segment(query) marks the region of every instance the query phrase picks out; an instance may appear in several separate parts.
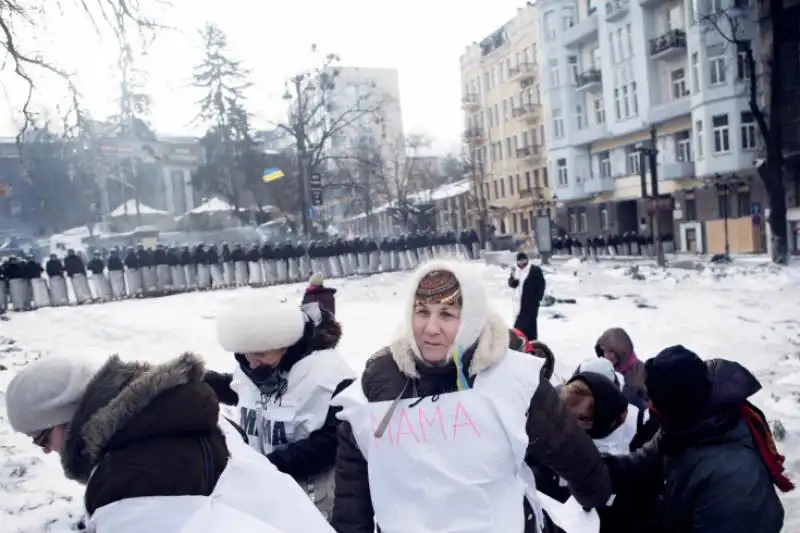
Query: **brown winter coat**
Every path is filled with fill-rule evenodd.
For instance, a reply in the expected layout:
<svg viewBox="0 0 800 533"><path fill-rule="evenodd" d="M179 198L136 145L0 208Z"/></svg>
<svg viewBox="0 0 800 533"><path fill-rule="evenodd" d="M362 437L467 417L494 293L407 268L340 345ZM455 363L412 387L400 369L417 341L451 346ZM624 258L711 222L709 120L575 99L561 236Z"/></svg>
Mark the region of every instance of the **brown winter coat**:
<svg viewBox="0 0 800 533"><path fill-rule="evenodd" d="M595 350L598 357L602 357L602 348L607 348L613 351L619 358L619 362L616 366L617 371L624 375L626 388L631 389L634 394L645 401L648 399L645 386L645 368L644 363L637 359L631 338L623 328L611 328L602 333L596 343Z"/></svg>
<svg viewBox="0 0 800 533"><path fill-rule="evenodd" d="M224 436L219 428L219 404L212 388L203 382L205 367L199 356L187 353L162 365L123 362L116 356L112 356L91 380L73 419L61 452L62 465L67 477L86 485L85 506L89 515L105 505L127 498L153 496L210 495L227 462L228 454Z"/></svg>
<svg viewBox="0 0 800 533"><path fill-rule="evenodd" d="M568 482L577 500L586 507L602 506L611 496L611 484L607 470L590 438L578 427L575 419L567 410L548 380L542 380L531 400L527 429L530 443L527 455L527 462L547 465ZM404 397L419 397L454 392L456 384L455 369L451 367L428 367L418 364L407 341L400 340L376 353L368 361L360 383L364 393L370 402L392 401L401 394L408 380L412 380L414 387L408 387ZM373 533L375 528L366 461L354 440L350 424L343 422L339 431L340 439L337 457L335 487L335 500L332 524L337 533ZM475 348L468 350L464 357L471 376L475 376L500 361L507 352L509 341L508 329L500 318L492 317ZM536 525L530 520L525 530L536 531Z"/></svg>

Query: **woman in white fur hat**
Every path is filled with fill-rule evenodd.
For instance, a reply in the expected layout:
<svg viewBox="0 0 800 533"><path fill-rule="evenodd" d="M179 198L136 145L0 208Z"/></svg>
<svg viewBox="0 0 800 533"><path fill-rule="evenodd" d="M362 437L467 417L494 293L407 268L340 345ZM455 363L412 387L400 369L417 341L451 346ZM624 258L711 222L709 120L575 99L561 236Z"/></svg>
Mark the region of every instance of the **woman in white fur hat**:
<svg viewBox="0 0 800 533"><path fill-rule="evenodd" d="M336 455L338 419L329 404L333 396L353 382L355 374L336 350L341 334L341 326L332 315L314 303L300 307L261 300L236 302L217 317L218 340L224 349L234 354L236 365L232 374L207 373L206 380L215 390L221 402L239 407L239 423L247 435L249 444L264 455L281 471L293 477L311 495L321 512L329 519L333 503L333 468Z"/></svg>
<svg viewBox="0 0 800 533"><path fill-rule="evenodd" d="M541 371L543 360L509 349L509 328L491 308L481 278L469 264L434 261L421 266L412 278L399 334L389 346L371 357L361 378L332 401L343 408L336 468L335 501L332 524L338 533L371 533L376 525L384 532L530 533L547 524L528 462L546 465L567 481L578 504L574 508L603 506L612 495L609 474L590 438L579 427ZM524 511L525 500L533 514Z"/></svg>

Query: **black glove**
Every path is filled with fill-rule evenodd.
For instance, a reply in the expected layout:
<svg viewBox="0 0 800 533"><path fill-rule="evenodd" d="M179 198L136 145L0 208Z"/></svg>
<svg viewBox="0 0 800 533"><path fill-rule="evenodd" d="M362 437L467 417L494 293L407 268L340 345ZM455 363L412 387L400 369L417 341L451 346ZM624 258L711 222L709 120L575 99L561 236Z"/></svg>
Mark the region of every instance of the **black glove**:
<svg viewBox="0 0 800 533"><path fill-rule="evenodd" d="M204 377L204 382L212 388L217 396L219 401L225 405L236 406L238 403L238 395L231 389L232 374L219 373L211 370L207 370Z"/></svg>

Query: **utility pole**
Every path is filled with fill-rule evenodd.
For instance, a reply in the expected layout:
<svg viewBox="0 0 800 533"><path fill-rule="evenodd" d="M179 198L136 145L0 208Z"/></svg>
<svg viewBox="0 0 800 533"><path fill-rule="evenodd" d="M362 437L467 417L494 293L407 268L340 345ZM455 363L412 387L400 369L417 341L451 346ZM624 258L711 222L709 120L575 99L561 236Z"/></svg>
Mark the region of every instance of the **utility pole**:
<svg viewBox="0 0 800 533"><path fill-rule="evenodd" d="M660 222L659 218L660 204L657 165L657 157L658 153L657 144L657 130L654 124L650 130L650 137L646 145L639 148L640 174L641 192L649 213L649 222L657 265L662 267L667 266L660 237ZM648 165L650 172L650 193L648 196L646 174Z"/></svg>
<svg viewBox="0 0 800 533"><path fill-rule="evenodd" d="M296 141L298 164L299 194L300 198L301 210L302 234L309 237L309 212L306 182L308 171L306 166L308 162L306 131L307 126L311 118L306 116L306 106L304 100L303 82L304 78L301 74L294 77L293 82L297 103L297 109L293 126Z"/></svg>

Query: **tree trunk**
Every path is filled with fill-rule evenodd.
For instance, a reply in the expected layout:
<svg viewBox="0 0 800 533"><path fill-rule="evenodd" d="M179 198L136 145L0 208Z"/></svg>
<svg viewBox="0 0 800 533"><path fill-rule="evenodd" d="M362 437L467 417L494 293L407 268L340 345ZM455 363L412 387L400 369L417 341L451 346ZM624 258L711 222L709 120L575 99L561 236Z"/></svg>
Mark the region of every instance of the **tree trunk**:
<svg viewBox="0 0 800 533"><path fill-rule="evenodd" d="M766 144L767 152L766 162L760 169L759 174L764 184L769 197L770 213L768 221L772 235L772 260L776 263L785 265L788 261L788 242L786 193L783 176L785 163L783 153L783 140L782 121L786 118L781 116L782 106L782 94L784 87L784 74L782 70L781 44L787 34L786 25L783 19L783 0L769 0L770 17L769 22L772 27L772 40L769 51L772 64L770 71L769 129L769 140Z"/></svg>

